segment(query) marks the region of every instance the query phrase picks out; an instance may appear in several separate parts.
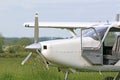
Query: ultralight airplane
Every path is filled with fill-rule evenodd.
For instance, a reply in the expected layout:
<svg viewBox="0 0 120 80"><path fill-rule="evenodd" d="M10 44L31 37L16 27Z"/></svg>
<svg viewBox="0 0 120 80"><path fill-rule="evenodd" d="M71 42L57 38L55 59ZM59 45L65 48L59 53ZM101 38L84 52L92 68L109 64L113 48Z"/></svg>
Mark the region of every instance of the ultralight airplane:
<svg viewBox="0 0 120 80"><path fill-rule="evenodd" d="M110 38L106 36L111 32L119 32L120 30L120 25L119 18L120 14L117 14L116 19L116 21L112 22L70 22L38 22L38 13L36 13L35 16L35 22L32 22L24 23L24 26L28 28L34 28L34 43L24 48L31 50L35 50L39 55L42 59L47 68L51 65L57 67L59 71L61 71L65 72L65 80L68 80L68 75L70 72L81 71L99 71L97 72L111 71L118 72L115 77L109 77L105 78L105 80L109 80L107 79L114 80L118 80L118 79L120 76L120 35L118 35L115 37L114 38L114 44L110 46L107 46L105 43L108 41L105 39ZM53 40L48 41L38 42L39 32L39 28L59 28L66 29L71 33L72 37L72 38L65 39ZM32 53L30 53L21 63L22 65L28 60ZM75 31L75 29L79 29L80 31L80 36L78 37Z"/></svg>

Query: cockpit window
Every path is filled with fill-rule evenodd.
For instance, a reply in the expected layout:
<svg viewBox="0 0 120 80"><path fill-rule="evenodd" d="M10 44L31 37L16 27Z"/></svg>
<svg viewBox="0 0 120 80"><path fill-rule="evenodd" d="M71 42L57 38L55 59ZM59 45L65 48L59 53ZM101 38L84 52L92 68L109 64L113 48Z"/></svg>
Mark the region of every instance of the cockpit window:
<svg viewBox="0 0 120 80"><path fill-rule="evenodd" d="M95 32L92 28L88 28L90 29L86 29L82 31L83 38L84 37L90 37L96 40L100 40L99 39ZM107 29L107 27L94 27L100 38L102 41L103 35L104 37L105 32Z"/></svg>

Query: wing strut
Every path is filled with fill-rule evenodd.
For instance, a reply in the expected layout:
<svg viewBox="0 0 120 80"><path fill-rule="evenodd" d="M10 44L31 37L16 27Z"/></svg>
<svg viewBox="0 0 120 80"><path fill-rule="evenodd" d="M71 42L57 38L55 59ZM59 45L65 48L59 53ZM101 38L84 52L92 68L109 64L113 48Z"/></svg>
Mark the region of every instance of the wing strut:
<svg viewBox="0 0 120 80"><path fill-rule="evenodd" d="M67 30L69 31L72 36L73 37L77 37L75 32L73 28L68 28Z"/></svg>

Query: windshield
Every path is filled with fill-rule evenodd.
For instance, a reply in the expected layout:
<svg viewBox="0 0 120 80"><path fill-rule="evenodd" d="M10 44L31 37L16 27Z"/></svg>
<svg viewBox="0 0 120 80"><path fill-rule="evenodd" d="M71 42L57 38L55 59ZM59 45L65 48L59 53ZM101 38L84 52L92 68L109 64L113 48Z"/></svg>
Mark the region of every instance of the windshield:
<svg viewBox="0 0 120 80"><path fill-rule="evenodd" d="M105 32L107 29L107 27L94 27L99 36L99 38L93 29L91 28L83 30L82 33L83 37L90 37L96 40L100 40L99 39L100 36L101 41L103 37Z"/></svg>

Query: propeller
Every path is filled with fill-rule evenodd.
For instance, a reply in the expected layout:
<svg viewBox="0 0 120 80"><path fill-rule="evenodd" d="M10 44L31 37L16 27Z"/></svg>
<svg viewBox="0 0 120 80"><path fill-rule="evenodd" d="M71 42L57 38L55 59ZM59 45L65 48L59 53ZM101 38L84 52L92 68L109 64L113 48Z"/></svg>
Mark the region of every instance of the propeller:
<svg viewBox="0 0 120 80"><path fill-rule="evenodd" d="M49 69L48 63L45 57L41 54L39 50L37 50L37 52L42 59L44 63L46 68Z"/></svg>
<svg viewBox="0 0 120 80"><path fill-rule="evenodd" d="M41 47L39 43L38 42L39 33L38 24L39 26L38 19L38 13L35 13L35 17L34 28L34 43L25 47L25 49L34 50L40 49ZM32 54L32 52L30 52L27 57L23 60L21 64L24 65L25 62L29 59Z"/></svg>
<svg viewBox="0 0 120 80"><path fill-rule="evenodd" d="M38 13L35 13L35 18L34 22L35 20L34 25L34 43L25 47L25 49L40 49L41 47L39 42L38 44L39 31L39 27L38 29L39 24L38 19Z"/></svg>
<svg viewBox="0 0 120 80"><path fill-rule="evenodd" d="M21 65L24 65L27 60L31 57L32 53L31 51L26 58L22 61Z"/></svg>
<svg viewBox="0 0 120 80"><path fill-rule="evenodd" d="M38 43L39 31L39 27L38 29L39 24L38 19L38 13L35 14L35 18L34 29L34 43Z"/></svg>
<svg viewBox="0 0 120 80"><path fill-rule="evenodd" d="M37 50L36 51L42 59L44 63L45 64L47 69L49 69L48 66L47 60L46 59L41 53L41 45L38 41L39 34L39 30L38 25L39 27L38 17L38 13L35 13L35 17L34 28L34 43L25 47L25 49L33 50ZM32 54L32 52L30 52L27 57L23 60L21 64L24 65L25 62L29 59Z"/></svg>

